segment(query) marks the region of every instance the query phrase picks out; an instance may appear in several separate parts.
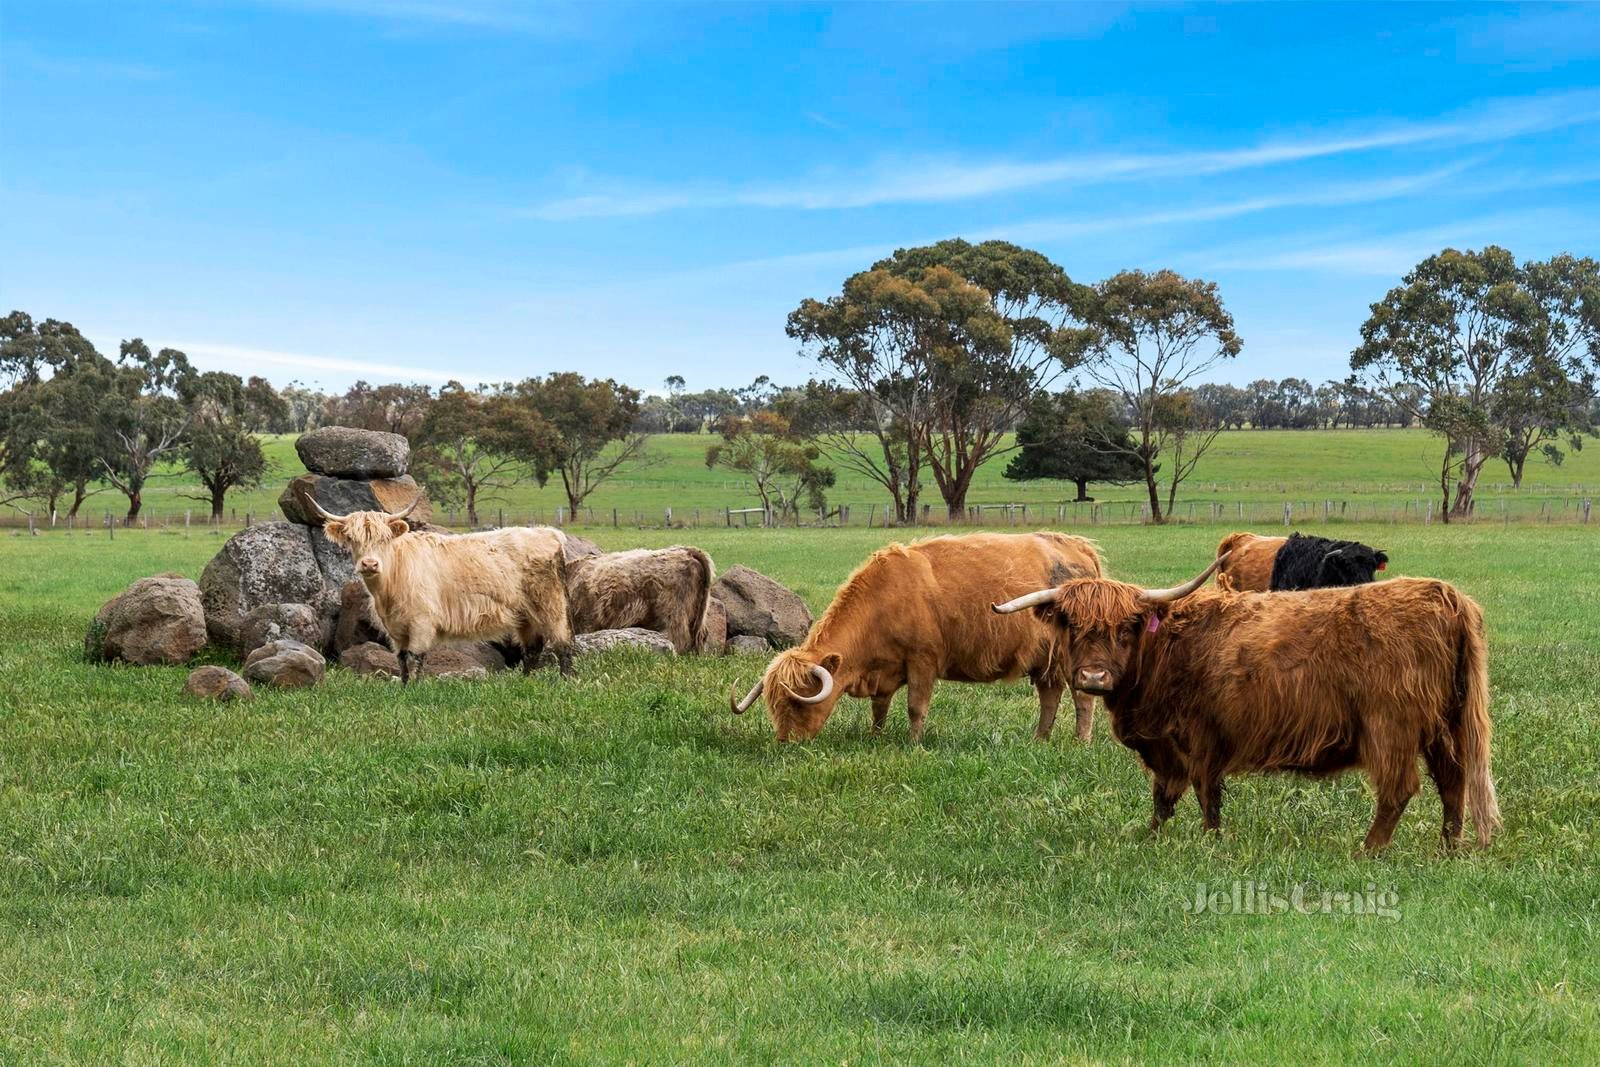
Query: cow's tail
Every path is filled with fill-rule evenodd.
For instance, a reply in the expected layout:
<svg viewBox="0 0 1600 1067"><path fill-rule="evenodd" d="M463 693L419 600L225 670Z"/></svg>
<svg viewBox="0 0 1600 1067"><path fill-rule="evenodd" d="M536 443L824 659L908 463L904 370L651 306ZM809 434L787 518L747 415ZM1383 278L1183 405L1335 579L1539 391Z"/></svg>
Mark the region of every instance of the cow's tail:
<svg viewBox="0 0 1600 1067"><path fill-rule="evenodd" d="M1456 685L1460 704L1456 744L1458 756L1466 781L1467 804L1479 844L1486 845L1502 825L1495 786L1491 774L1491 748L1492 726L1489 714L1489 687L1486 644L1482 612L1475 603L1463 597L1460 604Z"/></svg>
<svg viewBox="0 0 1600 1067"><path fill-rule="evenodd" d="M695 561L700 572L691 606L688 649L697 652L701 646L711 587L715 579L713 562L705 552L697 548L687 547L686 550Z"/></svg>

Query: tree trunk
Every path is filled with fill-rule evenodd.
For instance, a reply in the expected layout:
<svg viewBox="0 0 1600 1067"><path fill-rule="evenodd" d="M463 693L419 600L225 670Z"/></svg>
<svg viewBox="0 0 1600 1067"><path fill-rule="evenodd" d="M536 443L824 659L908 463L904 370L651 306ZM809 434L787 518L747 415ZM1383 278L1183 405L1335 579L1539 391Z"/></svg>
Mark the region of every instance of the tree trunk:
<svg viewBox="0 0 1600 1067"><path fill-rule="evenodd" d="M1507 456L1506 460L1512 477L1514 488L1520 489L1526 462L1527 452L1523 451L1520 455L1513 453Z"/></svg>
<svg viewBox="0 0 1600 1067"><path fill-rule="evenodd" d="M1449 477L1450 465L1450 443L1447 439L1445 449L1445 456L1441 466L1440 479L1441 502L1440 511L1442 521L1447 525L1450 521L1450 512L1449 508L1450 500Z"/></svg>
<svg viewBox="0 0 1600 1067"><path fill-rule="evenodd" d="M126 494L129 501L129 508L123 522L124 527L131 527L138 517L142 504L142 493L137 489Z"/></svg>
<svg viewBox="0 0 1600 1067"><path fill-rule="evenodd" d="M465 486L465 499L466 515L469 528L476 528L479 524L479 518L476 506L476 500L477 486L468 480Z"/></svg>
<svg viewBox="0 0 1600 1067"><path fill-rule="evenodd" d="M1154 464L1147 451L1144 459L1145 475L1152 524L1160 524L1164 521L1161 506L1158 486Z"/></svg>
<svg viewBox="0 0 1600 1067"><path fill-rule="evenodd" d="M87 495L87 481L80 481L74 484L74 497L67 518L72 519L76 517Z"/></svg>
<svg viewBox="0 0 1600 1067"><path fill-rule="evenodd" d="M950 518L959 518L965 515L965 499L969 490L971 477L970 472L964 472L954 478L941 484L941 494L947 507L947 513Z"/></svg>
<svg viewBox="0 0 1600 1067"><path fill-rule="evenodd" d="M567 499L570 512L575 514L582 501L583 497L579 490L581 483L581 470L575 468L570 474L567 468L563 466L562 471L563 486Z"/></svg>
<svg viewBox="0 0 1600 1067"><path fill-rule="evenodd" d="M1469 517L1473 512L1475 505L1475 487L1482 468L1489 456L1476 439L1467 442L1465 447L1461 475L1457 485L1455 501L1451 513L1457 517Z"/></svg>
<svg viewBox="0 0 1600 1067"><path fill-rule="evenodd" d="M213 522L219 524L223 521L225 512L225 501L226 487L221 486L211 488L211 517Z"/></svg>
<svg viewBox="0 0 1600 1067"><path fill-rule="evenodd" d="M1075 479L1077 490L1076 502L1092 502L1093 498L1087 495L1087 487L1090 480L1086 478Z"/></svg>

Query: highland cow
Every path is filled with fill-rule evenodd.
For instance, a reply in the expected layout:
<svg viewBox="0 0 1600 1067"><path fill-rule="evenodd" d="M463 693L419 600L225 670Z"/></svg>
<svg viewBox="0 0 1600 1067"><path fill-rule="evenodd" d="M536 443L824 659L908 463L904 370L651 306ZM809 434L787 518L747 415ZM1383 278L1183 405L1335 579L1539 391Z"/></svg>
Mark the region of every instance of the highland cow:
<svg viewBox="0 0 1600 1067"><path fill-rule="evenodd" d="M1034 737L1048 740L1066 684L1065 661L1055 650L1052 630L1027 614L1003 619L986 613L995 583L1016 592L1073 577L1100 577L1103 566L1093 542L1064 534L1042 532L1022 535L986 533L939 537L879 549L845 581L802 645L776 655L763 676L741 700L730 694L733 712L741 713L763 693L779 740L814 738L844 694L871 699L873 732L882 732L893 694L907 687L910 738L921 740L935 681L991 682L1028 677L1038 690L1040 710ZM1088 741L1092 731L1093 697L1077 696L1077 738Z"/></svg>
<svg viewBox="0 0 1600 1067"><path fill-rule="evenodd" d="M1410 578L1344 588L1267 594L1198 589L1227 556L1185 585L1158 591L1101 579L1076 579L995 605L995 612L1033 614L1055 626L1075 690L1104 697L1116 739L1135 751L1153 776L1152 830L1160 828L1192 783L1208 830L1219 829L1224 777L1256 770L1328 775L1359 768L1367 772L1376 794L1376 812L1363 846L1370 852L1385 848L1408 801L1418 791L1417 757L1424 759L1444 805L1444 843L1452 847L1462 836L1463 805L1469 808L1480 844L1487 844L1501 822L1490 767L1489 693L1482 613L1474 601L1443 581Z"/></svg>

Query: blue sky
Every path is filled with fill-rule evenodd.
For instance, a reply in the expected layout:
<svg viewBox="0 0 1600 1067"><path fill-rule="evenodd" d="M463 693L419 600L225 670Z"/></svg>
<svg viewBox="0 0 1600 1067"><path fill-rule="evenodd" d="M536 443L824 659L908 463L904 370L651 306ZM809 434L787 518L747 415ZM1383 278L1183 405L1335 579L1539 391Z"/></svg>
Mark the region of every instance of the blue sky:
<svg viewBox="0 0 1600 1067"><path fill-rule="evenodd" d="M124 336L185 348L198 365L341 387L355 379L486 382L572 368L654 389L676 372L694 388L745 383L761 372L788 383L814 372L782 330L799 299L835 293L845 277L895 248L951 236L1007 238L1041 250L1085 283L1127 267L1171 268L1218 281L1246 348L1217 378L1342 377L1365 309L1415 261L1443 247L1503 243L1524 258L1600 251L1600 6L797 6L539 5L483 0L314 0L109 4L0 0L0 305L74 321L109 353Z"/></svg>

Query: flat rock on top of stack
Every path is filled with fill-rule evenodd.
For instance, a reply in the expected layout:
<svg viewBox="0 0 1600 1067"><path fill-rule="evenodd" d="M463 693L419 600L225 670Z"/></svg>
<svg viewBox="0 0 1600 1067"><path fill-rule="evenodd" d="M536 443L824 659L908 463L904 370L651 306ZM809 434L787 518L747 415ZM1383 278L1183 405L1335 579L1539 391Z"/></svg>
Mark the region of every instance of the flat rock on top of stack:
<svg viewBox="0 0 1600 1067"><path fill-rule="evenodd" d="M382 479L397 478L408 473L409 443L403 435L336 426L329 426L312 431L298 438L295 445L297 454L308 471L335 478L354 479Z"/></svg>

